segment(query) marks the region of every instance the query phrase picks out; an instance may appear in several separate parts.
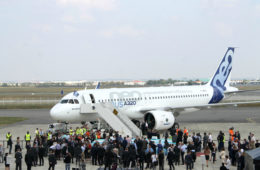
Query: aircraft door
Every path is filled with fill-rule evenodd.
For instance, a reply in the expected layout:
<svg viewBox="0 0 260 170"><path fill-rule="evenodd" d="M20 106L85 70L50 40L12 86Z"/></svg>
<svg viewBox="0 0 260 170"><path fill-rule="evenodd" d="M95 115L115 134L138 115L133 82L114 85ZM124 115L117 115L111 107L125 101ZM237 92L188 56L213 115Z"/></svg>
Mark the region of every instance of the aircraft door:
<svg viewBox="0 0 260 170"><path fill-rule="evenodd" d="M95 99L93 94L89 94L91 99L91 103L94 104L95 103Z"/></svg>
<svg viewBox="0 0 260 170"><path fill-rule="evenodd" d="M93 94L86 94L84 95L84 99L86 103L86 104L90 104L91 105L93 110L95 110L95 108L94 104L96 103L95 98Z"/></svg>

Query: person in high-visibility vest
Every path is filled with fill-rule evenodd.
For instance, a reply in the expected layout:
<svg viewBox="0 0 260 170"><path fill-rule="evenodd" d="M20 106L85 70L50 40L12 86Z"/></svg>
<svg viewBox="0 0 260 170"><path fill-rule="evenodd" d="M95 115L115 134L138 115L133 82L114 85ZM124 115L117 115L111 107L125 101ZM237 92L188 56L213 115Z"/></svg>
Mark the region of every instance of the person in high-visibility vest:
<svg viewBox="0 0 260 170"><path fill-rule="evenodd" d="M87 130L84 126L82 129L83 129L83 135L85 135Z"/></svg>
<svg viewBox="0 0 260 170"><path fill-rule="evenodd" d="M26 142L30 142L31 138L31 136L28 130L25 136L25 140Z"/></svg>
<svg viewBox="0 0 260 170"><path fill-rule="evenodd" d="M177 136L180 129L178 127L176 130L176 134Z"/></svg>
<svg viewBox="0 0 260 170"><path fill-rule="evenodd" d="M231 137L232 142L234 139L234 131L233 130L234 128L233 127L229 129L229 134Z"/></svg>
<svg viewBox="0 0 260 170"><path fill-rule="evenodd" d="M184 129L183 133L187 135L188 137L188 131L185 126Z"/></svg>
<svg viewBox="0 0 260 170"><path fill-rule="evenodd" d="M47 139L49 142L52 138L52 133L50 132L48 132Z"/></svg>
<svg viewBox="0 0 260 170"><path fill-rule="evenodd" d="M36 128L35 133L36 136L39 136L39 132L38 128Z"/></svg>
<svg viewBox="0 0 260 170"><path fill-rule="evenodd" d="M12 135L11 134L9 131L6 135L6 140L8 141Z"/></svg>
<svg viewBox="0 0 260 170"><path fill-rule="evenodd" d="M9 131L6 135L6 139L7 143L9 140L12 136L12 135ZM7 145L7 149L8 147L10 145Z"/></svg>
<svg viewBox="0 0 260 170"><path fill-rule="evenodd" d="M76 135L79 135L80 134L80 130L77 126L76 131Z"/></svg>
<svg viewBox="0 0 260 170"><path fill-rule="evenodd" d="M73 136L74 131L73 130L71 126L69 130L69 135L72 136Z"/></svg>
<svg viewBox="0 0 260 170"><path fill-rule="evenodd" d="M79 132L82 137L83 135L83 129L81 127Z"/></svg>

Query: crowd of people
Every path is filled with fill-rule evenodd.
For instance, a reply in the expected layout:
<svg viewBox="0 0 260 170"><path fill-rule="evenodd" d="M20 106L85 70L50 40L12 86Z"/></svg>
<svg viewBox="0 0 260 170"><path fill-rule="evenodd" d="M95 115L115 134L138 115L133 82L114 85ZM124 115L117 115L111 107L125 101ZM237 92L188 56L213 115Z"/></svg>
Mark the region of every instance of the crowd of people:
<svg viewBox="0 0 260 170"><path fill-rule="evenodd" d="M32 169L32 167L41 166L45 165L44 157L48 157L48 163L49 169L55 169L55 165L59 162L64 162L65 170L70 170L72 163L83 170L86 169L87 160L91 160L90 163L95 166L107 169L115 169L119 167L125 168L132 167L137 167L142 170L148 168L155 169L159 166L159 170L168 169L173 170L178 166L185 165L187 170L193 169L197 158L198 153L204 153L207 167L210 161L214 164L217 159L221 159L222 164L219 170L228 170L232 166L237 166L237 170L244 170L245 165L244 160L245 151L259 147L260 145L258 141L252 133L245 139L241 139L239 131L234 132L234 128L230 128L227 138L224 133L220 130L215 142L211 133L202 135L198 133L189 134L187 129L172 129L164 134L163 140L158 139L158 144L151 139L151 135L148 131L147 137L138 137L132 138L128 136L123 137L113 130L103 131L90 129L86 125L74 129L70 128L67 133L59 133L43 132L43 130L36 128L34 136L27 132L24 137L26 152L24 159L21 152L22 150L20 137L17 137L14 149L15 164L17 170L21 168L23 158L26 164L28 170ZM0 157L5 163L6 170L8 170L11 164L7 156L13 152L12 146L13 144L12 135L9 131L6 135L8 153L4 153L3 146L0 144L0 154L5 157ZM225 146L226 137L229 143Z"/></svg>

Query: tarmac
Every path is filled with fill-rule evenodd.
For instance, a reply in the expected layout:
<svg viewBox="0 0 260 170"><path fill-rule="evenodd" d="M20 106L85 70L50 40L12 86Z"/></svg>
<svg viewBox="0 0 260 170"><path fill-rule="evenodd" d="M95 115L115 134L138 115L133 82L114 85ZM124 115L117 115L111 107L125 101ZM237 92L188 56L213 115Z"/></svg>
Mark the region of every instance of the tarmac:
<svg viewBox="0 0 260 170"><path fill-rule="evenodd" d="M258 123L181 123L181 128L185 127L189 129L189 133L196 132L200 132L202 135L204 131L208 133L211 132L213 136L213 139L216 140L217 135L220 130L224 131L225 134L228 134L228 131L229 127L233 126L235 131L239 130L241 134L242 139L247 137L249 133L250 132L254 133L257 139L259 139L260 131L260 124ZM34 134L35 129L38 127L38 128L42 128L43 130L47 130L48 126L47 124L14 124L14 125L6 127L2 127L0 130L0 140L5 139L5 135L9 130L12 134L14 139L19 136L23 139L23 135L24 136L26 131L29 130L31 134ZM218 154L217 155L217 160L215 164L211 162L209 163L209 167L204 167L205 170L218 170L221 164ZM194 165L194 170L202 170L202 159L199 157L197 157L197 160ZM32 167L32 169L41 170L46 170L48 167L48 161L46 157L45 159L45 165L43 166ZM57 170L65 169L65 165L62 161L58 161L58 162L55 168ZM99 166L92 166L90 160L87 160L87 169L91 170L93 169L94 170L99 168ZM182 165L175 167L176 170L182 170L186 169L186 167ZM15 159L13 158L12 160L11 169L15 169ZM0 163L0 169L4 169L4 164ZM165 169L169 169L166 161L165 164ZM73 127L79 126L79 124L72 124ZM26 166L25 162L24 161L23 164L23 170ZM234 167L233 167L229 170L234 170L238 168ZM25 151L25 147L23 150L23 156L24 158ZM72 163L71 167L76 167L76 165ZM14 157L14 154L12 152L11 157ZM224 145L227 146L227 143ZM158 166L157 169L159 169Z"/></svg>

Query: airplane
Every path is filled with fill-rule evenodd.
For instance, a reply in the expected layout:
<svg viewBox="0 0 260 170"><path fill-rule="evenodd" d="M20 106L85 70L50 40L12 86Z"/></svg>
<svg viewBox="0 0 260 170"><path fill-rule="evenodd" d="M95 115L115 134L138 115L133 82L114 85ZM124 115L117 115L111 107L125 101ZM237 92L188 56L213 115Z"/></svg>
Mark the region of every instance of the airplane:
<svg viewBox="0 0 260 170"><path fill-rule="evenodd" d="M260 103L260 101L239 102L225 103L220 103L225 97L231 95L229 94L240 92L237 88L230 86L230 79L235 48L229 46L214 75L207 84L203 85L189 86L177 86L155 87L127 88L121 88L99 89L100 85L99 83L95 89L87 89L73 92L66 95L50 110L50 115L52 119L62 122L66 122L97 121L100 116L96 113L90 113L85 116L80 113L80 108L82 104L87 104L92 105L96 103L108 103L112 104L114 108L121 112L137 124L140 125L140 120L143 120L148 123L151 128L157 130L166 130L179 125L175 120L175 117L179 114L185 112L218 106L224 106L231 105L236 106L240 104L255 103Z"/></svg>

